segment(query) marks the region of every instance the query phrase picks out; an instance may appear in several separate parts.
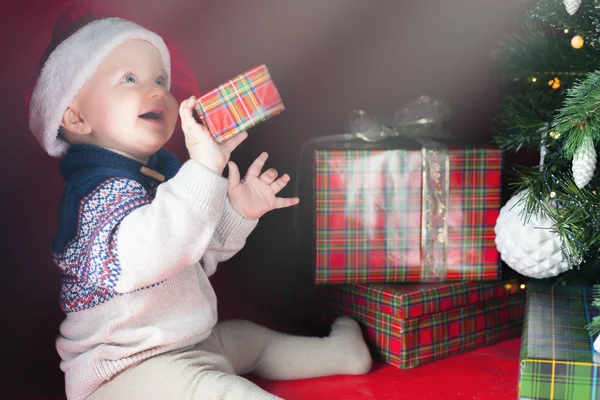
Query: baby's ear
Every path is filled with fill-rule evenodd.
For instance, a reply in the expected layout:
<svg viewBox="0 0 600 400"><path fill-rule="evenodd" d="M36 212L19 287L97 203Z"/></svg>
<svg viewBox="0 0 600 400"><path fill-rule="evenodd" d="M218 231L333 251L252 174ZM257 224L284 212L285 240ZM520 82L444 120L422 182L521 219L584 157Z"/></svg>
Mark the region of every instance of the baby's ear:
<svg viewBox="0 0 600 400"><path fill-rule="evenodd" d="M89 124L78 108L74 105L71 105L66 108L61 121L61 126L68 132L77 135L85 135L90 134L92 130Z"/></svg>

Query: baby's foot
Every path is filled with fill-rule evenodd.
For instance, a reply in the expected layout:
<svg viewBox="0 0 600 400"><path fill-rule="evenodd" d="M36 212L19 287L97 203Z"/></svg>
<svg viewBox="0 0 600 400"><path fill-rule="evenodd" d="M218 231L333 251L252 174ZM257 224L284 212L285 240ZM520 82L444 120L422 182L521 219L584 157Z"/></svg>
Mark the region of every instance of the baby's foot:
<svg viewBox="0 0 600 400"><path fill-rule="evenodd" d="M345 364L343 367L345 374L358 375L367 373L371 370L372 362L371 356L368 348L363 338L362 332L357 322L348 317L343 316L336 319L332 326L329 338L335 342L336 347L345 354Z"/></svg>

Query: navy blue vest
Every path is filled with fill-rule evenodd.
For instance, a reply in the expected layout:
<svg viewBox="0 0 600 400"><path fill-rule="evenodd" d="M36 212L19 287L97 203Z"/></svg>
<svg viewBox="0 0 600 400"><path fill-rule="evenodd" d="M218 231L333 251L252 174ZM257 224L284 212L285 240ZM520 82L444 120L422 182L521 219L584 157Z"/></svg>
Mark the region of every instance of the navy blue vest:
<svg viewBox="0 0 600 400"><path fill-rule="evenodd" d="M152 178L141 173L142 163L106 149L90 145L72 145L60 163L60 172L64 180L64 192L59 207L58 229L52 244L52 249L55 254L62 252L67 243L75 237L78 223L78 215L81 200L109 178L125 178L135 180L146 188L152 194L159 182ZM146 167L165 175L165 181L173 177L182 165L175 155L162 148L150 157Z"/></svg>

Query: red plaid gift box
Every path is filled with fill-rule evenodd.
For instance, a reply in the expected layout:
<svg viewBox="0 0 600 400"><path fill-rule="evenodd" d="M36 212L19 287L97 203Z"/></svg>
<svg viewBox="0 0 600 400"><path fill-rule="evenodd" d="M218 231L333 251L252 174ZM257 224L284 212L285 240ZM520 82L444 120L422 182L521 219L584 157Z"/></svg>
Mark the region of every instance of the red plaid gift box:
<svg viewBox="0 0 600 400"><path fill-rule="evenodd" d="M410 368L512 338L520 337L525 300L525 284L499 282L473 282L422 284L356 284L334 285L326 287L330 309L335 314L344 314L355 318L362 326L373 352L384 361L399 368Z"/></svg>
<svg viewBox="0 0 600 400"><path fill-rule="evenodd" d="M209 130L216 141L220 143L234 135L238 134L259 123L266 120L283 111L285 107L266 66L262 65L249 70L226 82L208 93L197 99L195 109L202 122Z"/></svg>
<svg viewBox="0 0 600 400"><path fill-rule="evenodd" d="M355 148L333 149L318 149L313 152L314 200L314 266L316 283L421 282L496 280L500 277L500 263L494 240L494 226L500 209L502 152L496 148L464 147L442 151L422 149L367 149Z"/></svg>

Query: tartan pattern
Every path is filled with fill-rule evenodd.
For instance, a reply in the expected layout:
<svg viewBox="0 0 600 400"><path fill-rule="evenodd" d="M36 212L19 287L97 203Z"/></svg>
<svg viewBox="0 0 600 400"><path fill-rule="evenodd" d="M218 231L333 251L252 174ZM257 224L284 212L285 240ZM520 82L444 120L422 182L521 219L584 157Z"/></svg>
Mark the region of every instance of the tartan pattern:
<svg viewBox="0 0 600 400"><path fill-rule="evenodd" d="M518 282L496 281L498 282L465 282L417 284L382 284L378 283L343 285L338 290L355 295L353 301L359 306L394 316L401 319L411 319L421 316L449 310L468 305L486 301L496 298L508 296L518 293L522 290Z"/></svg>
<svg viewBox="0 0 600 400"><path fill-rule="evenodd" d="M421 150L377 150L350 149L346 150L316 150L314 155L315 255L315 279L316 284L354 282L422 282L421 243L422 165ZM443 281L496 280L500 275L500 263L494 240L494 226L499 213L500 203L502 152L496 148L461 148L449 149L450 171L448 218L447 268L442 277Z"/></svg>
<svg viewBox="0 0 600 400"><path fill-rule="evenodd" d="M405 319L361 305L357 294L351 289L356 285L331 285L330 307L334 313L350 315L361 323L372 351L385 362L400 368L410 368L506 340L520 335L526 294L522 290L510 296L503 296L440 312L409 319ZM398 285L399 290L404 290L402 285Z"/></svg>
<svg viewBox="0 0 600 400"><path fill-rule="evenodd" d="M600 355L593 350L593 341L585 327L599 311L591 306L592 298L592 287L573 287L536 285L529 288L527 296L527 306L521 348L519 382L519 399L553 400L574 399L579 400L600 399Z"/></svg>
<svg viewBox="0 0 600 400"><path fill-rule="evenodd" d="M222 84L217 88L197 99L195 106L195 110L203 123L209 130L216 141L220 143L234 135L238 134L259 123L266 120L283 111L285 107L265 65L260 65Z"/></svg>

